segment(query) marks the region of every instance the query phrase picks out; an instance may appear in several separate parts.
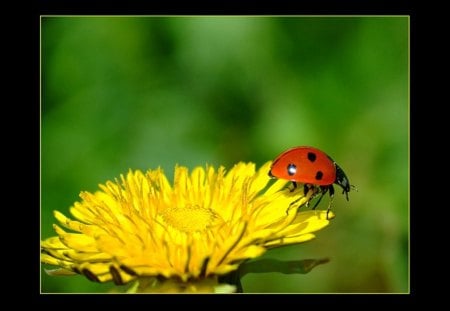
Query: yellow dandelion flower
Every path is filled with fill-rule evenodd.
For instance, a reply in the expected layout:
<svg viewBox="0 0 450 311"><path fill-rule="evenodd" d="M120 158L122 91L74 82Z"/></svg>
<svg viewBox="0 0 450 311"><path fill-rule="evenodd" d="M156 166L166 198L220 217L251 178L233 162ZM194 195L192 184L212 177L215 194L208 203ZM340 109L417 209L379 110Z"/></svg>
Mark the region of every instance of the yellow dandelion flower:
<svg viewBox="0 0 450 311"><path fill-rule="evenodd" d="M172 186L161 169L150 170L145 173L138 171L129 171L127 175L100 186L101 191L94 193L84 192L80 194L81 202L76 202L70 210L74 220L57 211L53 214L62 226L53 225L57 235L41 242L41 262L59 267L48 274L82 274L92 281L103 282L113 281L117 285L137 280L136 292L205 292L234 291L228 284L219 284L219 278L235 270L246 260L260 256L268 249L289 244L305 242L314 238L314 232L330 224L325 211L296 211L311 199L312 191L304 195L302 186L293 191L283 189L287 181L277 180L270 186L268 173L271 162L267 162L257 172L254 164L240 162L228 171L222 166L216 171L213 166L197 167L190 173L186 167L180 166L175 167L174 181Z"/></svg>

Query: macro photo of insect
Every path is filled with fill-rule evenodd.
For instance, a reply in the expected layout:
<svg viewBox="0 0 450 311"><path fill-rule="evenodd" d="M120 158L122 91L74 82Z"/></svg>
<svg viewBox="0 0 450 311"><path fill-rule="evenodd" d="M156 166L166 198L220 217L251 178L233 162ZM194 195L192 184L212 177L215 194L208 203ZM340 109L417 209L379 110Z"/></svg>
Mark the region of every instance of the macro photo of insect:
<svg viewBox="0 0 450 311"><path fill-rule="evenodd" d="M40 245L39 277L41 294L183 294L187 293L254 294L321 294L386 293L405 294L410 292L409 239L409 73L410 19L409 15L251 16L167 16L112 16L42 15L39 20L40 66Z"/></svg>

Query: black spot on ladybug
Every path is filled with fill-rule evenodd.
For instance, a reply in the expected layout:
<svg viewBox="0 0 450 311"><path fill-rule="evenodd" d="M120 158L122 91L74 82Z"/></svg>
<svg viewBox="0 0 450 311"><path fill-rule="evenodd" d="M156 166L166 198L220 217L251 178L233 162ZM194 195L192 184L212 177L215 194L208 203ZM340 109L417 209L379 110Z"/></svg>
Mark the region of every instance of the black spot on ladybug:
<svg viewBox="0 0 450 311"><path fill-rule="evenodd" d="M315 161L317 156L316 155L316 154L312 152L308 152L307 157L310 162L314 162Z"/></svg>
<svg viewBox="0 0 450 311"><path fill-rule="evenodd" d="M292 176L296 174L296 165L291 163L291 165L290 163L287 167L287 171L289 176Z"/></svg>
<svg viewBox="0 0 450 311"><path fill-rule="evenodd" d="M321 180L323 177L323 172L321 171L317 171L315 178L317 180Z"/></svg>

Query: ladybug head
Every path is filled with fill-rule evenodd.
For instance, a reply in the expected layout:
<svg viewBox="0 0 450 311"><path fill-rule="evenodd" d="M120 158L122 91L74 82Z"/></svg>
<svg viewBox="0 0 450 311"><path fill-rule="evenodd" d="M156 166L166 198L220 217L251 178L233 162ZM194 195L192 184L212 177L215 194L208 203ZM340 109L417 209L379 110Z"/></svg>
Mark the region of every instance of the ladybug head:
<svg viewBox="0 0 450 311"><path fill-rule="evenodd" d="M343 170L335 163L336 171L336 178L335 183L339 185L339 186L343 188L343 193L345 193L347 201L348 201L348 193L350 190L351 186L347 177Z"/></svg>

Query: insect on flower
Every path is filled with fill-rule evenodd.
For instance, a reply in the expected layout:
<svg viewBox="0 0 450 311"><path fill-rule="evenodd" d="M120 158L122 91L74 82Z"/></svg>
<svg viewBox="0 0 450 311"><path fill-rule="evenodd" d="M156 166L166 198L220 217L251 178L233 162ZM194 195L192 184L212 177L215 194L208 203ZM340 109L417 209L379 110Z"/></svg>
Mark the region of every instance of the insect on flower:
<svg viewBox="0 0 450 311"><path fill-rule="evenodd" d="M343 170L332 158L322 151L316 148L307 146L299 146L287 150L280 154L273 162L269 172L269 176L275 178L283 179L291 181L294 187L292 191L297 187L297 183L303 183L305 188L305 193L311 189L317 194L321 194L319 199L313 207L315 209L325 194L329 191L330 199L327 212L331 209L332 202L334 195L334 188L333 184L337 184L342 188L348 202L348 194L353 186L350 183L348 178Z"/></svg>

